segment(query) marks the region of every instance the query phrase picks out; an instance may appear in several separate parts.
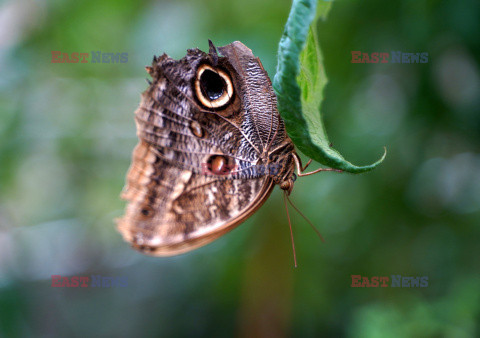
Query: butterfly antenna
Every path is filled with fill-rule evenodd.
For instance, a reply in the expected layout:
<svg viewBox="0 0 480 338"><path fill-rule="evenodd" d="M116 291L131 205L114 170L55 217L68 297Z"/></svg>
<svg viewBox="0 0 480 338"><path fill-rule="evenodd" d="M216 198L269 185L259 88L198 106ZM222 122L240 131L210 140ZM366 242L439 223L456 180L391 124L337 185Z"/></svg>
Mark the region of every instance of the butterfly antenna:
<svg viewBox="0 0 480 338"><path fill-rule="evenodd" d="M289 224L291 238L293 253L295 269L297 266L296 253L295 248L293 234L290 217L289 214L287 202L288 196L287 198L286 191L284 193L284 200L287 216Z"/></svg>
<svg viewBox="0 0 480 338"><path fill-rule="evenodd" d="M316 233L322 242L326 242L325 241L323 237L319 231L307 217L297 208L289 198L287 194L286 197L286 198L292 207L305 219ZM288 215L288 211L287 209L287 213Z"/></svg>
<svg viewBox="0 0 480 338"><path fill-rule="evenodd" d="M209 44L209 53L212 58L213 64L215 66L217 66L218 62L218 55L217 50L215 46L211 40L210 39L208 40Z"/></svg>

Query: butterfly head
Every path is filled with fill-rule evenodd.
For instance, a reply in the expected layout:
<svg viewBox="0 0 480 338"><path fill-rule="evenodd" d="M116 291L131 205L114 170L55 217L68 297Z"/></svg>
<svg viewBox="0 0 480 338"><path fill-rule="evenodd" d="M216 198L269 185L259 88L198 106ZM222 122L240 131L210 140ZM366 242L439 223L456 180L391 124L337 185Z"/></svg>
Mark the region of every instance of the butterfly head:
<svg viewBox="0 0 480 338"><path fill-rule="evenodd" d="M289 155L282 157L286 160L283 165L283 169L280 173L280 175L276 177L281 179L277 181L281 189L285 191L287 195L290 195L293 190L294 184L296 180L297 176L294 172L295 168L294 166L294 162L291 154L287 154Z"/></svg>
<svg viewBox="0 0 480 338"><path fill-rule="evenodd" d="M284 180L280 183L280 188L286 192L288 194L286 195L290 195L293 189L295 180L296 180L296 176L294 172L290 177Z"/></svg>

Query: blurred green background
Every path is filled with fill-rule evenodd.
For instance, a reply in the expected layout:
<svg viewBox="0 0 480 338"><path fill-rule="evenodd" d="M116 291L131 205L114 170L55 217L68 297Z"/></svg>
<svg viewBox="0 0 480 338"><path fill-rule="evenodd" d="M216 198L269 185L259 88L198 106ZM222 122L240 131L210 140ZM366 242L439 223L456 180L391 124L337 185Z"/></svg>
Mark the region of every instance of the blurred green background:
<svg viewBox="0 0 480 338"><path fill-rule="evenodd" d="M323 244L300 216L291 210L299 267L294 269L287 221L280 190L276 189L264 206L240 227L210 245L184 255L168 258L147 257L129 248L115 229L113 219L122 215L125 202L118 199L136 140L133 113L146 86L144 66L151 63L152 56L165 52L178 59L191 47L208 50L208 37L220 46L239 39L253 50L273 78L275 70L277 45L291 4L288 0L124 1L69 1L13 0L0 3L0 337L98 336L102 337L291 336L403 337L408 336L480 337L480 84L479 63L480 3L476 1L335 1L328 19L318 27L329 82L322 107L327 130L335 148L356 164L369 164L380 156L383 145L389 149L386 161L374 172L360 175L325 173L298 179L291 199L318 227L327 241ZM351 50L370 52L429 52L427 64L351 64ZM429 276L427 288L351 288L351 275L369 276ZM127 276L129 286L113 288L51 288L51 278L55 273L64 276ZM128 52L128 63L51 63L51 51L69 52Z"/></svg>

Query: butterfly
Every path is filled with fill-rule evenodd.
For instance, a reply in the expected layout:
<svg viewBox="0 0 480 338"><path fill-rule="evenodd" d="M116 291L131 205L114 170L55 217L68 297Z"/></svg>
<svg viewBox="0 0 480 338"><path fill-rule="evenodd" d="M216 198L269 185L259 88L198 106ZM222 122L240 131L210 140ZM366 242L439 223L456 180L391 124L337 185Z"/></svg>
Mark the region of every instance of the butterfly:
<svg viewBox="0 0 480 338"><path fill-rule="evenodd" d="M135 113L135 119L139 141L134 150L122 198L128 201L124 217L117 219L117 228L127 242L131 243L132 247L144 253L157 256L169 256L184 253L210 243L234 228L255 212L267 199L276 184L289 196L293 188L296 176L306 176L326 169L321 168L309 173L304 172L309 163L304 168L292 142L287 134L284 123L277 109L276 97L267 73L259 60L248 47L238 41L217 49L209 40L209 53L196 49L189 49L185 57L177 61L164 54L153 59L152 65L145 68L152 78L148 88L142 95L140 104Z"/></svg>

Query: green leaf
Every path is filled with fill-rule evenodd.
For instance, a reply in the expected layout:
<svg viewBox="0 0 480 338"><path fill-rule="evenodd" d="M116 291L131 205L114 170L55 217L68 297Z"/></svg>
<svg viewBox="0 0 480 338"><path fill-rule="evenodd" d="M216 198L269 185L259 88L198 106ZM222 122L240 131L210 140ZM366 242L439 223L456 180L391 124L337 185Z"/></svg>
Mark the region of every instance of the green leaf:
<svg viewBox="0 0 480 338"><path fill-rule="evenodd" d="M352 173L359 173L371 170L378 166L384 159L386 155L386 148L382 157L375 163L365 166L357 166L345 160L338 151L331 148L320 114L320 106L323 99L323 90L328 81L323 66L323 58L316 34L317 23L319 18L325 19L331 7L331 2L321 1L317 9L317 0L294 0L282 37L279 44L277 71L274 78L273 85L277 98L279 111L285 123L288 134L298 149L306 155L318 162L329 167Z"/></svg>

